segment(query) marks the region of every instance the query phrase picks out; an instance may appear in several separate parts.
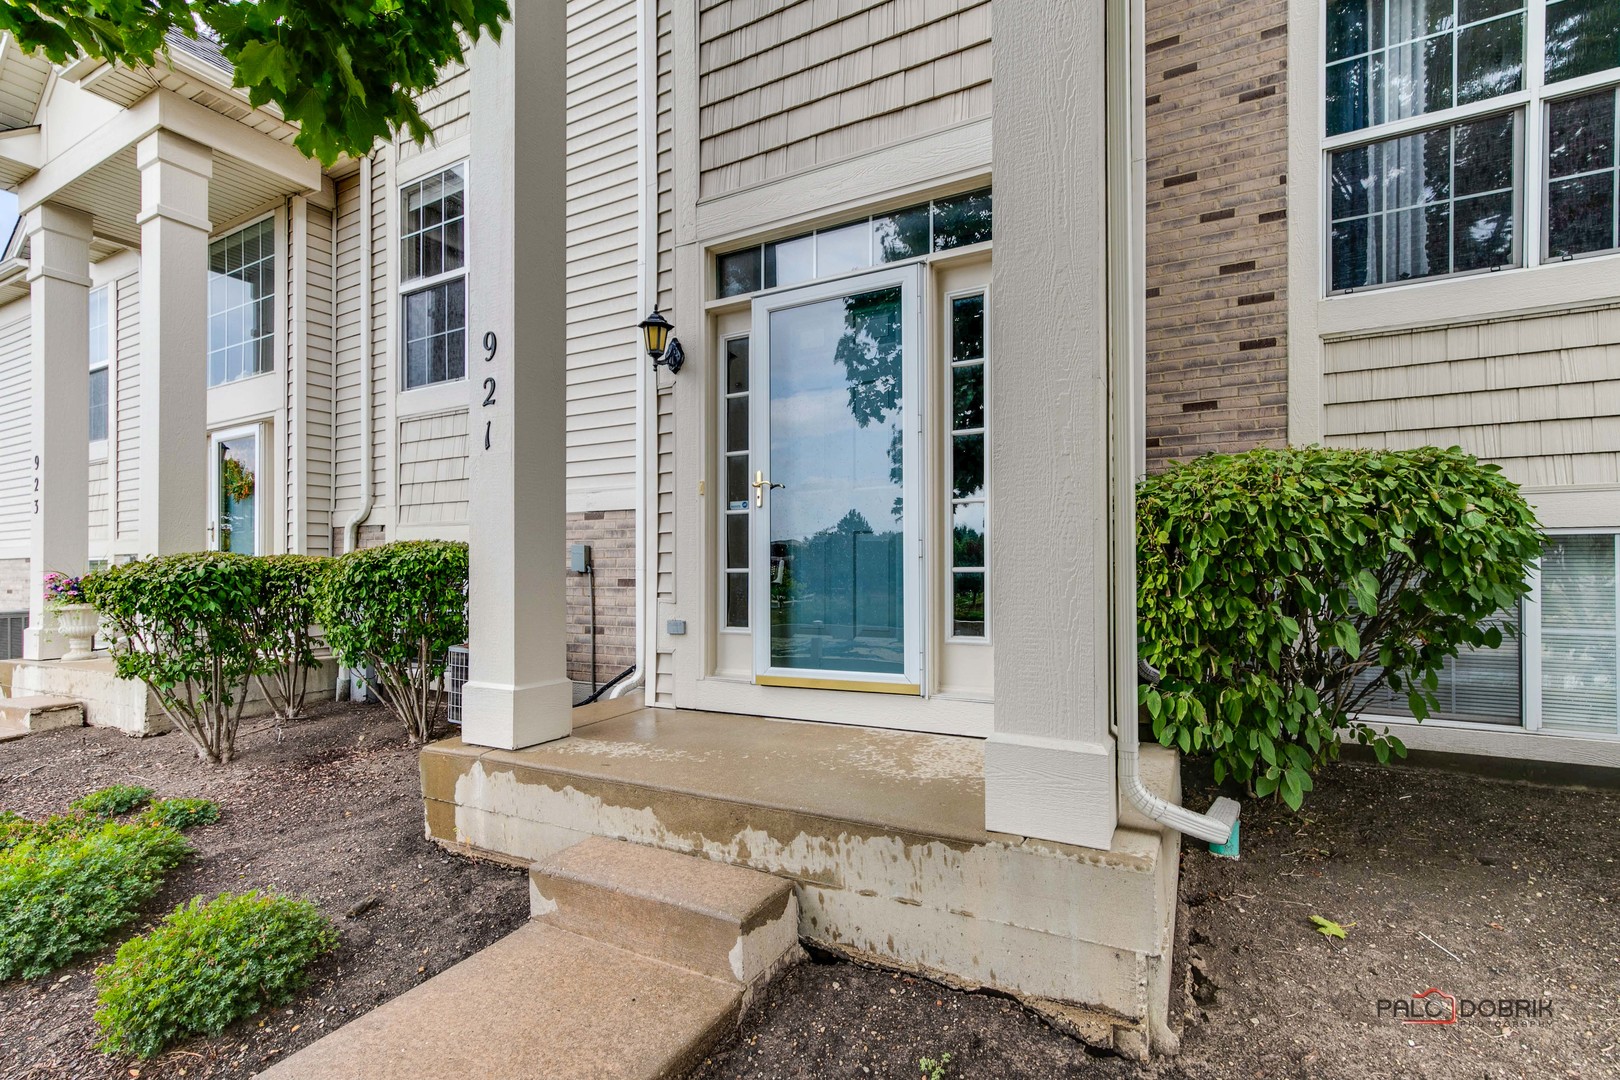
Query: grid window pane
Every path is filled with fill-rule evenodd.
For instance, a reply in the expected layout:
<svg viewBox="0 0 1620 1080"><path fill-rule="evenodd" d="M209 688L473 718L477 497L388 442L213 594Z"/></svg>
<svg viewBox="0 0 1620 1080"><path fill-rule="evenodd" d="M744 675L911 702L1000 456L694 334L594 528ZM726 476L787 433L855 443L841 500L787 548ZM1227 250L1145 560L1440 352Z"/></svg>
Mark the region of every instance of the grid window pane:
<svg viewBox="0 0 1620 1080"><path fill-rule="evenodd" d="M992 197L989 188L945 199L936 200L933 205L933 247L936 252L991 240L992 231Z"/></svg>
<svg viewBox="0 0 1620 1080"><path fill-rule="evenodd" d="M952 301L952 337L951 358L955 361L978 359L984 357L985 335L984 319L985 309L984 295L957 298Z"/></svg>
<svg viewBox="0 0 1620 1080"><path fill-rule="evenodd" d="M749 624L749 579L747 573L729 573L725 575L726 585L726 626L730 628L746 628Z"/></svg>
<svg viewBox="0 0 1620 1080"><path fill-rule="evenodd" d="M761 248L755 247L717 256L717 274L718 296L726 297L757 291L763 287Z"/></svg>
<svg viewBox="0 0 1620 1080"><path fill-rule="evenodd" d="M102 367L90 372L89 385L89 439L93 442L108 439L109 415L109 373L107 367Z"/></svg>
<svg viewBox="0 0 1620 1080"><path fill-rule="evenodd" d="M1542 729L1592 735L1620 735L1620 664L1617 659L1616 578L1616 538L1612 535L1552 536L1542 558L1541 609Z"/></svg>
<svg viewBox="0 0 1620 1080"><path fill-rule="evenodd" d="M407 294L404 298L405 348L405 380L407 389L463 378L465 374L465 279L458 278Z"/></svg>
<svg viewBox="0 0 1620 1080"><path fill-rule="evenodd" d="M1555 259L1620 247L1616 221L1616 194L1617 178L1616 90L1609 89L1553 103L1548 108L1547 252Z"/></svg>
<svg viewBox="0 0 1620 1080"><path fill-rule="evenodd" d="M465 265L465 182L463 166L458 165L404 187L401 192L404 226L400 242L401 273L404 280L436 276L463 269Z"/></svg>
<svg viewBox="0 0 1620 1080"><path fill-rule="evenodd" d="M984 427L984 371L982 363L954 367L952 374L952 424L954 429L975 429Z"/></svg>
<svg viewBox="0 0 1620 1080"><path fill-rule="evenodd" d="M985 637L986 611L986 575L981 572L955 572L952 577L953 593L953 616L952 635L958 637Z"/></svg>
<svg viewBox="0 0 1620 1080"><path fill-rule="evenodd" d="M1515 92L1523 87L1526 32L1523 0L1469 0L1430 2L1407 0L1329 0L1326 51L1326 127L1330 136Z"/></svg>
<svg viewBox="0 0 1620 1080"><path fill-rule="evenodd" d="M749 387L749 338L735 338L726 342L726 394L746 393Z"/></svg>
<svg viewBox="0 0 1620 1080"><path fill-rule="evenodd" d="M1554 0L1546 7L1545 79L1549 84L1605 70L1620 65L1620 6L1612 0Z"/></svg>
<svg viewBox="0 0 1620 1080"><path fill-rule="evenodd" d="M930 206L924 205L902 210L886 216L875 218L873 222L879 261L888 262L903 260L927 254L930 246Z"/></svg>
<svg viewBox="0 0 1620 1080"><path fill-rule="evenodd" d="M266 219L211 242L209 256L209 386L269 371L273 368L275 271L273 219Z"/></svg>
<svg viewBox="0 0 1620 1080"><path fill-rule="evenodd" d="M957 503L952 507L952 565L957 568L982 569L985 563L986 506L983 502Z"/></svg>
<svg viewBox="0 0 1620 1080"><path fill-rule="evenodd" d="M1332 288L1341 290L1510 265L1517 261L1514 192L1518 183L1515 127L1518 114L1509 114L1425 131L1331 154L1332 213L1330 248Z"/></svg>

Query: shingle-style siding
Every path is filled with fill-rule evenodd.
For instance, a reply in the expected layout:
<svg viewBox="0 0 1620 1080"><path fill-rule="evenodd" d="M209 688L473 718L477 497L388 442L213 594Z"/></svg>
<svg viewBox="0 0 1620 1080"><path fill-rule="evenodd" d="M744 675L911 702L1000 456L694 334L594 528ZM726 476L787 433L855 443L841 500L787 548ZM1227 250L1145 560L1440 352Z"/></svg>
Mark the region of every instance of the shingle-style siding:
<svg viewBox="0 0 1620 1080"><path fill-rule="evenodd" d="M598 683L604 682L635 663L636 648L635 575L635 526L633 510L591 511L567 515L567 543L591 545L595 575L595 617ZM567 663L570 679L587 683L591 678L591 584L589 576L569 573L566 597L568 629Z"/></svg>
<svg viewBox="0 0 1620 1080"><path fill-rule="evenodd" d="M446 413L405 419L400 423L399 434L398 520L401 525L465 525L468 521L468 414L466 409L457 409Z"/></svg>
<svg viewBox="0 0 1620 1080"><path fill-rule="evenodd" d="M638 343L638 242L640 121L638 111L637 4L632 0L571 0L568 6L567 325L568 385L567 434L567 474L570 506L577 509L629 509L635 505L636 372L640 354Z"/></svg>
<svg viewBox="0 0 1620 1080"><path fill-rule="evenodd" d="M1335 341L1324 343L1324 441L1334 445L1404 448L1426 445L1457 445L1502 465L1509 478L1527 485L1620 485L1620 305L1600 308Z"/></svg>
<svg viewBox="0 0 1620 1080"><path fill-rule="evenodd" d="M817 0L722 0L702 6L698 20L700 197L716 196L989 114L991 4L986 0L852 0L840 4Z"/></svg>
<svg viewBox="0 0 1620 1080"><path fill-rule="evenodd" d="M434 134L433 139L421 146L408 139L401 139L397 145L397 160L402 164L426 150L468 135L470 130L470 74L463 65L450 65L441 71L441 77L437 86L419 97L418 103L423 119Z"/></svg>
<svg viewBox="0 0 1620 1080"><path fill-rule="evenodd" d="M140 511L139 463L140 437L140 321L139 276L137 271L118 279L113 286L116 292L117 347L117 384L114 419L117 441L116 512L116 539L137 536Z"/></svg>
<svg viewBox="0 0 1620 1080"><path fill-rule="evenodd" d="M30 538L31 499L29 458L31 431L30 408L31 395L30 344L30 323L25 302L17 306L24 316L0 325L0 552L26 556Z"/></svg>
<svg viewBox="0 0 1620 1080"><path fill-rule="evenodd" d="M1287 431L1287 203L1286 0L1148 0L1145 21L1146 60L1147 244L1146 260L1147 452L1150 467L1211 452L1283 444Z"/></svg>

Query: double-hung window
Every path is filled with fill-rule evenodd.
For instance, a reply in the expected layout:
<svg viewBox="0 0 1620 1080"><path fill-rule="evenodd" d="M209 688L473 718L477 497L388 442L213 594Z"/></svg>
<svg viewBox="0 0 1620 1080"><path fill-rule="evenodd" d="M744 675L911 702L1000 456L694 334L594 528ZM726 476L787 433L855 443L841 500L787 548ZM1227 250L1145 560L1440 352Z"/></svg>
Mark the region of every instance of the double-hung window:
<svg viewBox="0 0 1620 1080"><path fill-rule="evenodd" d="M404 354L404 387L411 389L464 378L466 367L466 333L465 166L459 164L401 188L403 230L400 245Z"/></svg>
<svg viewBox="0 0 1620 1080"><path fill-rule="evenodd" d="M109 382L110 338L109 288L104 286L90 291L88 304L89 412L89 441L93 443L106 440L109 435L110 393Z"/></svg>
<svg viewBox="0 0 1620 1080"><path fill-rule="evenodd" d="M274 217L268 217L211 242L209 250L209 322L208 385L212 387L273 370L274 349L275 251Z"/></svg>
<svg viewBox="0 0 1620 1080"><path fill-rule="evenodd" d="M1620 7L1611 0L1328 0L1326 11L1323 81L1327 198L1327 287L1333 293L1448 275L1477 273L1560 260L1620 247L1617 219L1616 90L1620 83Z"/></svg>

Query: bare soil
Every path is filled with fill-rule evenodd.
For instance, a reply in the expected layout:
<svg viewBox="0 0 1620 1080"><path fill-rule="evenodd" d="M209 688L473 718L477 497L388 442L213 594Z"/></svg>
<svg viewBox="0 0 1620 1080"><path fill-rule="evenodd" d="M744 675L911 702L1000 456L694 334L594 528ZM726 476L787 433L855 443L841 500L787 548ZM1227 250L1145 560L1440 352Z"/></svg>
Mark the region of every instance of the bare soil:
<svg viewBox="0 0 1620 1080"><path fill-rule="evenodd" d="M263 722L245 720L236 762L223 768L200 763L181 734L136 741L107 729L65 729L0 744L0 807L35 818L62 811L76 796L113 783L141 783L165 797L202 796L220 803L221 822L186 834L198 853L172 875L146 914L125 936L138 932L190 897L265 888L310 899L333 919L343 939L337 952L314 967L306 990L287 1006L234 1025L218 1038L190 1040L152 1062L133 1062L95 1050L93 968L109 959L117 944L41 980L0 983L0 1078L244 1078L468 956L519 926L528 916L527 883L520 870L451 855L425 840L417 756L398 721L381 706L324 704L277 735Z"/></svg>
<svg viewBox="0 0 1620 1080"><path fill-rule="evenodd" d="M1166 1080L1229 1080L1233 1078L1620 1078L1620 792L1514 783L1441 770L1342 763L1325 771L1300 815L1274 803L1245 803L1240 861L1219 860L1191 842L1183 852L1175 1012L1183 1026L1181 1053L1143 1067L1095 1054L1000 996L954 992L923 980L839 963L804 964L779 980L736 1038L718 1049L696 1074L704 1080L847 1077L918 1077L918 1059L949 1053L951 1078L1151 1077ZM1432 986L1457 998L1462 1015L1455 1024L1407 1024L1378 1002L1407 1002ZM1482 1003L1502 999L1552 1003L1539 1017L1485 1017ZM1216 790L1189 774L1188 805L1205 806ZM1338 922L1347 932L1343 941L1317 933L1311 914Z"/></svg>

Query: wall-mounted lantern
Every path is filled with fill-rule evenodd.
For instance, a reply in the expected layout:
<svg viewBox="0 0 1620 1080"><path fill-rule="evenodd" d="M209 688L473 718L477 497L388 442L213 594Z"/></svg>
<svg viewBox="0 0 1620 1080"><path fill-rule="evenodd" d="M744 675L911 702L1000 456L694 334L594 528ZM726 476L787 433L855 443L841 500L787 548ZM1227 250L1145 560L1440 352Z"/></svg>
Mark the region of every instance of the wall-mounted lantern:
<svg viewBox="0 0 1620 1080"><path fill-rule="evenodd" d="M659 311L655 305L653 312L639 324L648 354L652 359L654 367L666 366L672 374L677 374L684 362L684 351L678 340L671 337L673 326Z"/></svg>

